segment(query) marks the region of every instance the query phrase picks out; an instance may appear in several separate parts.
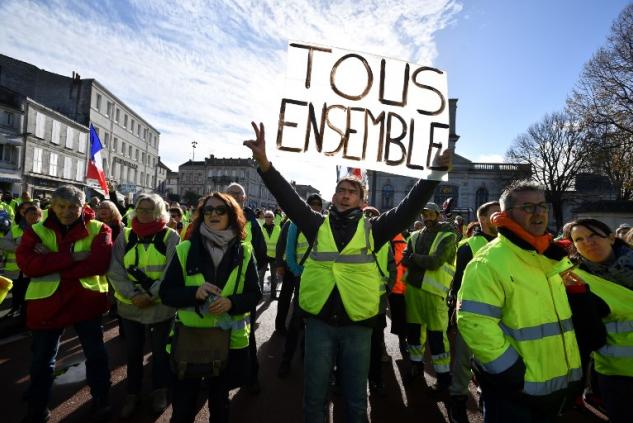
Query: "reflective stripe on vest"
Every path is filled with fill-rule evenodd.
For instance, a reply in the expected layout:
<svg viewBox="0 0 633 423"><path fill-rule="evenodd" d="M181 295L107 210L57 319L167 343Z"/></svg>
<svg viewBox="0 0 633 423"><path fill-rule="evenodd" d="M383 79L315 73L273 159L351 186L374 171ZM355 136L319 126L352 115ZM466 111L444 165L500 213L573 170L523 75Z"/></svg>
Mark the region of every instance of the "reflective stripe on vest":
<svg viewBox="0 0 633 423"><path fill-rule="evenodd" d="M523 392L530 395L544 396L565 388L572 382L580 380L582 372L579 351L571 318L572 314L561 274L569 270L570 264L565 260L557 262L535 252L524 250L501 236L487 244L485 248L477 253L467 268L459 295L458 324L463 327L465 337L472 347L478 361L487 372L500 373L513 366L520 355L526 367ZM495 347L502 341L505 349L501 351ZM474 332L477 322L481 322L480 331ZM485 289L479 289L482 283L491 284ZM474 271L479 265L483 269L482 273ZM483 323L485 319L497 324ZM490 344L493 337L495 345Z"/></svg>
<svg viewBox="0 0 633 423"><path fill-rule="evenodd" d="M16 256L15 251L7 251L5 259L5 272L18 273L20 270L17 264ZM12 239L15 241L16 245L19 245L22 236L24 231L19 225L13 224L11 227L10 231Z"/></svg>
<svg viewBox="0 0 633 423"><path fill-rule="evenodd" d="M193 327L217 327L226 330L231 329L230 349L237 349L245 348L249 345L250 323L250 313L231 315L227 313L218 316L204 313L202 318L193 309L179 309L177 312L178 319L186 326ZM241 246L243 253L241 275L236 275L240 266L236 266L231 272L221 292L221 296L226 297L230 295L243 293L246 273L252 254L252 245L248 242L242 241ZM205 281L204 277L201 272L191 275L187 274L187 259L191 245L191 241L184 241L179 244L176 249L176 253L182 269L185 285L194 287L201 286Z"/></svg>
<svg viewBox="0 0 633 423"><path fill-rule="evenodd" d="M573 269L574 273L589 285L592 292L606 302L610 309L610 314L603 319L607 332L607 344L593 354L596 372L606 375L633 377L633 306L633 291L628 288L595 275L590 274L581 269Z"/></svg>
<svg viewBox="0 0 633 423"><path fill-rule="evenodd" d="M434 270L426 269L424 273L424 277L420 288L425 291L444 298L447 296L455 271L455 266L451 263L443 263L439 268ZM430 248L428 255L433 255L437 250L442 240L448 237L453 237L456 235L452 232L445 231L437 233ZM413 251L415 254L415 247L420 233L419 231L412 234L412 241Z"/></svg>
<svg viewBox="0 0 633 423"><path fill-rule="evenodd" d="M157 250L154 243L144 244L138 239L136 245L128 251L123 258L123 264L125 269L135 265L149 277L154 280L160 280L166 266L167 258ZM120 293L115 288L115 297L120 301L127 304L132 304L131 300ZM132 229L130 228L124 228L125 247L129 244L129 239ZM166 245L169 237L173 230L168 228L164 235L163 241ZM127 277L133 282L137 281L132 275L128 274ZM147 249L142 246L147 244Z"/></svg>
<svg viewBox="0 0 633 423"><path fill-rule="evenodd" d="M385 289L373 253L373 238L370 222L363 217L359 221L354 235L342 251L338 252L330 224L329 216L326 216L318 231L312 250L305 264L301 278L299 298L300 307L310 314L318 315L336 285L344 307L347 314L352 321L358 321L365 320L376 315L379 310L379 300Z"/></svg>
<svg viewBox="0 0 633 423"><path fill-rule="evenodd" d="M306 237L305 236L301 231L297 237L295 252L295 256L297 260L297 262L299 262L307 250L308 250L309 244Z"/></svg>
<svg viewBox="0 0 633 423"><path fill-rule="evenodd" d="M58 287L60 282L60 273L54 273L44 276L31 278L25 297L25 299L30 300L40 299L49 297L54 294ZM89 252L94 238L100 233L103 223L95 220L90 220L85 226L88 232L88 236L77 241L74 244L73 252ZM43 221L32 226L32 229L42 242L42 244L52 252L58 252L58 245L55 231L44 226ZM92 291L104 293L108 291L108 286L107 281L104 275L96 275L79 278L81 284L84 288Z"/></svg>

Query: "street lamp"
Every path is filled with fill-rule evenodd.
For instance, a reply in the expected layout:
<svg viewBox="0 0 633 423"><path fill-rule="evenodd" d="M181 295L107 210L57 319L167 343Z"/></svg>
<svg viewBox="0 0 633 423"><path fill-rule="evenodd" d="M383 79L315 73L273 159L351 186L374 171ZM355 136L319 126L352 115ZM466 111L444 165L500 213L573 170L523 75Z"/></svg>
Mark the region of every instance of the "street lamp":
<svg viewBox="0 0 633 423"><path fill-rule="evenodd" d="M192 156L192 161L195 161L195 149L197 148L198 142L194 140L191 144L192 144L193 151Z"/></svg>

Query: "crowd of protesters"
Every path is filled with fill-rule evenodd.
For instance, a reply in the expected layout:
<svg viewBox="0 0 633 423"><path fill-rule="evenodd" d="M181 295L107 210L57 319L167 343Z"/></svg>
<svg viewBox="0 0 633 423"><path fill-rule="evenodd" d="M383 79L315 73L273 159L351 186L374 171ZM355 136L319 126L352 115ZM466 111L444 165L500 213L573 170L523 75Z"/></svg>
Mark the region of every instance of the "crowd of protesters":
<svg viewBox="0 0 633 423"><path fill-rule="evenodd" d="M275 330L286 339L276 375L287 378L297 347L303 352L304 372L303 414L305 422L326 422L328 393L334 383L341 390L347 422L367 422L367 394L386 395L381 364L386 359L384 333L388 323L408 364L403 379L408 384L424 377L427 358L436 380L428 394L446 395L450 422L468 422L466 406L471 379L479 385L484 422L552 422L585 397L599 398L611 422L633 422L633 411L627 400L633 389L633 232L627 224L614 230L598 219L578 219L566 224L557 239L547 232L549 209L543 188L526 180L511 183L498 200L480 205L475 222L466 222L430 202L438 181L420 180L394 209L381 211L366 204L366 186L353 176L338 180L328 209L319 194L302 199L266 157L264 127L253 124L256 139L245 141L257 163L260 175L281 209L256 211L245 207L246 191L237 182L203 197L190 212L153 194L141 194L127 211L111 200L86 202L85 193L69 185L54 191L49 207L43 211L26 196L14 204L0 204L12 223L0 245L5 254L4 275L13 282L11 317L22 316L32 334L30 384L25 396L29 407L24 422L46 422L51 415L48 405L53 383L55 362L63 329L74 327L86 357L86 373L92 399L91 420L104 422L116 415L126 420L141 412L144 348L147 337L151 353L151 410L159 415L172 403L172 422L194 422L197 398L202 389L207 394L211 421L230 421L229 390L241 387L259 393L257 349L255 341L256 305L262 300L267 273L270 281L268 299L278 301ZM114 305L127 352L126 398L122 404L110 403L110 368L100 319ZM438 164L451 167L451 149L438 158ZM447 332L456 325L456 336L451 343Z"/></svg>

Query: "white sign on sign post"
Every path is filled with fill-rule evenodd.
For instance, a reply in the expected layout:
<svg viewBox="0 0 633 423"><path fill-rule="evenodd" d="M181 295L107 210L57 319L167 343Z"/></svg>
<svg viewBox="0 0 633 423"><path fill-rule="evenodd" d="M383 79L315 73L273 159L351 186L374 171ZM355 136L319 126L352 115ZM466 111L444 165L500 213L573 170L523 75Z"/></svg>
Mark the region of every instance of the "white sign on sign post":
<svg viewBox="0 0 633 423"><path fill-rule="evenodd" d="M447 180L446 168L434 166L434 158L448 147L449 135L449 120L446 72L434 68L369 54L291 41L288 48L288 63L285 92L281 100L275 153L283 159L301 159L376 170L419 178Z"/></svg>

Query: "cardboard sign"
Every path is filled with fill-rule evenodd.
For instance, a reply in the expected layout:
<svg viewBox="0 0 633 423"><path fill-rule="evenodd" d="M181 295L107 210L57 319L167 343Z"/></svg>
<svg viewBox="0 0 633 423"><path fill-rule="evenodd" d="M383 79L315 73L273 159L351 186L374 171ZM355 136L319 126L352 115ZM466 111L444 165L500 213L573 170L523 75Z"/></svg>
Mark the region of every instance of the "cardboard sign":
<svg viewBox="0 0 633 423"><path fill-rule="evenodd" d="M290 42L288 48L288 63L285 92L280 104L275 154L282 159L316 161L375 170L427 179L446 180L446 169L434 165L434 158L449 146L449 117L446 73L435 68L368 54L298 42Z"/></svg>

